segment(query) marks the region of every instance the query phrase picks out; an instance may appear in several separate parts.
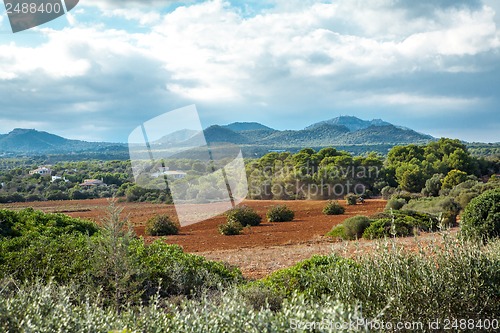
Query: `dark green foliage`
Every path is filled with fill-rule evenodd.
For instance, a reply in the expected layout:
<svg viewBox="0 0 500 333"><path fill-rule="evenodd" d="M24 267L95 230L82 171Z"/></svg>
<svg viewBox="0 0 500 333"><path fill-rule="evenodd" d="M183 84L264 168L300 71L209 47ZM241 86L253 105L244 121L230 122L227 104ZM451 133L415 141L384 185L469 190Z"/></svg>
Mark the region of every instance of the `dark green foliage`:
<svg viewBox="0 0 500 333"><path fill-rule="evenodd" d="M429 196L438 196L442 186L442 181L444 177L444 175L439 173L438 174L434 174L431 178L427 179L425 183L425 187L422 192L424 195Z"/></svg>
<svg viewBox="0 0 500 333"><path fill-rule="evenodd" d="M240 234L243 229L244 228L242 224L235 219L231 217L229 217L226 223L224 223L218 226L218 229L220 233L227 236L238 235Z"/></svg>
<svg viewBox="0 0 500 333"><path fill-rule="evenodd" d="M388 210L392 209L395 210L399 210L407 203L405 199L399 198L391 198L387 203L385 209Z"/></svg>
<svg viewBox="0 0 500 333"><path fill-rule="evenodd" d="M353 260L340 257L336 255L326 256L314 255L309 259L301 262L292 267L278 271L263 279L260 283L265 286L278 293L290 297L293 293L297 292L313 298L318 299L323 295L329 293L329 282L323 278L341 267L345 269L356 269L357 265Z"/></svg>
<svg viewBox="0 0 500 333"><path fill-rule="evenodd" d="M368 228L370 224L370 219L365 216L355 216L345 220L342 224L344 227L344 232L345 238L350 240L357 239L361 238L366 228Z"/></svg>
<svg viewBox="0 0 500 333"><path fill-rule="evenodd" d="M69 217L63 214L47 214L40 211L36 211L31 208L29 208L16 212L8 210L0 210L0 239L3 237L12 237L31 234L29 235L37 234L47 236L56 236L64 234L78 233L91 236L98 231L97 225L93 222Z"/></svg>
<svg viewBox="0 0 500 333"><path fill-rule="evenodd" d="M230 210L225 213L228 221L232 219L240 223L243 227L248 226L256 226L260 224L262 219L253 209L247 206L239 206Z"/></svg>
<svg viewBox="0 0 500 333"><path fill-rule="evenodd" d="M480 239L485 242L492 238L500 237L500 189L488 191L473 199L472 200L465 209L462 217L461 230L461 234L466 238L473 238Z"/></svg>
<svg viewBox="0 0 500 333"><path fill-rule="evenodd" d="M343 206L342 207L338 201L334 200L335 201L329 201L325 207L324 206L323 213L326 215L340 215L345 213L345 209Z"/></svg>
<svg viewBox="0 0 500 333"><path fill-rule="evenodd" d="M295 215L293 211L285 205L277 205L270 208L269 209L266 214L267 220L270 222L286 222L291 221L293 220Z"/></svg>
<svg viewBox="0 0 500 333"><path fill-rule="evenodd" d="M346 200L347 205L355 205L357 204L358 196L352 193L350 193L346 195L344 199Z"/></svg>
<svg viewBox="0 0 500 333"><path fill-rule="evenodd" d="M368 239L374 239L388 237L404 237L408 236L413 235L413 228L414 228L412 224L413 220L411 217L408 216L404 217L399 217L394 219L390 218L384 218L378 219L372 222L369 227L365 230L363 234L363 238Z"/></svg>
<svg viewBox="0 0 500 333"><path fill-rule="evenodd" d="M175 235L179 233L180 227L179 223L171 219L168 215L162 214L163 215L158 215L151 218L147 221L145 231L146 235L153 236L160 236Z"/></svg>
<svg viewBox="0 0 500 333"><path fill-rule="evenodd" d="M442 181L442 187L445 189L451 189L454 187L467 180L467 173L459 170L454 169L450 171Z"/></svg>
<svg viewBox="0 0 500 333"><path fill-rule="evenodd" d="M140 264L140 273L145 276L143 288L144 296L152 296L159 292L162 296L179 295L188 295L200 294L202 291L211 289L215 290L220 286L225 286L242 281L242 275L238 268L232 267L220 262L209 261L203 257L190 254L183 252L182 248L176 245L170 245L158 240L149 245L145 246L142 240L138 240L131 243L130 252L134 261Z"/></svg>

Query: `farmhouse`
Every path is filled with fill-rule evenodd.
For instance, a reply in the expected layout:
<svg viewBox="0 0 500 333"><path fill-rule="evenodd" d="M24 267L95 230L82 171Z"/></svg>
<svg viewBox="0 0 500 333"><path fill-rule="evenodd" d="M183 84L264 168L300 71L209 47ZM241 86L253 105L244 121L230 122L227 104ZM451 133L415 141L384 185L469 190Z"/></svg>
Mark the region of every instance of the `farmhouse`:
<svg viewBox="0 0 500 333"><path fill-rule="evenodd" d="M187 174L185 172L173 170L169 170L169 168L167 167L160 167L159 170L159 172L152 173L151 176L155 178L157 178L161 176L166 176L171 179L181 179L185 178Z"/></svg>
<svg viewBox="0 0 500 333"><path fill-rule="evenodd" d="M38 174L42 176L51 176L52 171L49 167L45 166L40 166L39 168L29 171L30 176L31 175Z"/></svg>
<svg viewBox="0 0 500 333"><path fill-rule="evenodd" d="M106 186L108 185L104 183L103 180L93 179L85 179L83 183L79 184L82 187L90 188L96 186Z"/></svg>

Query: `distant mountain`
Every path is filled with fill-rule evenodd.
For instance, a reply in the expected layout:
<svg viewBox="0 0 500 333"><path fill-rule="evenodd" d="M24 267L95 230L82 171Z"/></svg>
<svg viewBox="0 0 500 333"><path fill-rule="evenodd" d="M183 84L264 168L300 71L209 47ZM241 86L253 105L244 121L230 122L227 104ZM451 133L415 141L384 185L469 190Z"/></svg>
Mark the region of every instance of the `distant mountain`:
<svg viewBox="0 0 500 333"><path fill-rule="evenodd" d="M264 130L269 131L273 131L275 130L271 128L256 122L235 122L230 124L222 126L221 127L237 132L246 131Z"/></svg>
<svg viewBox="0 0 500 333"><path fill-rule="evenodd" d="M71 140L49 133L32 129L23 129L17 128L9 133L0 136L0 152L31 153L62 153L88 151L98 151L104 148L114 146L124 146L122 145L113 143L95 142L89 142L77 140Z"/></svg>
<svg viewBox="0 0 500 333"><path fill-rule="evenodd" d="M329 146L346 147L373 146L383 146L384 151L395 145L426 143L434 139L432 136L420 133L410 129L393 125L380 119L368 121L353 117L343 116L309 126L302 130L275 130L258 123L234 123L224 126L214 125L207 128L202 133L186 129L171 133L151 143L155 145L155 149L170 148L174 145L181 147L200 147L207 143L229 143L243 147L243 151L255 156L266 152L271 149L286 149L291 151L307 147L319 148ZM35 154L59 154L89 152L97 152L101 154L110 154L118 152L128 154L127 144L100 143L66 139L56 135L31 129L16 129L11 132L0 136L0 153Z"/></svg>
<svg viewBox="0 0 500 333"><path fill-rule="evenodd" d="M159 139L152 142L154 144L174 144L182 142L188 140L194 136L199 133L199 131L187 129L183 129L169 134L164 136Z"/></svg>
<svg viewBox="0 0 500 333"><path fill-rule="evenodd" d="M312 129L319 126L326 124L331 125L338 125L347 127L351 131L356 131L368 128L371 126L380 126L393 125L380 119L374 119L370 121L363 120L356 117L350 116L341 116L328 120L319 122L306 127L306 129Z"/></svg>

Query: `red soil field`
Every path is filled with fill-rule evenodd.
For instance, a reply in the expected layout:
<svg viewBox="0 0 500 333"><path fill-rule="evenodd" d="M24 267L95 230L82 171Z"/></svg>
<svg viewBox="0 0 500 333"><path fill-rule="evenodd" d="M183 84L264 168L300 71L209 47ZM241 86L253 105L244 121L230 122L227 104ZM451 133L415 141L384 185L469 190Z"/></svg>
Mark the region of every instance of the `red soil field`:
<svg viewBox="0 0 500 333"><path fill-rule="evenodd" d="M263 218L262 225L243 230L243 234L235 236L224 236L219 234L217 229L218 225L225 222L224 216L218 216L199 223L181 228L180 234L162 238L168 243L181 245L185 251L203 256L211 260L224 261L239 268L247 278L261 278L279 269L289 267L316 254L328 255L335 252L345 256L353 256L370 253L380 245L379 241L362 240L347 242L339 242L323 236L334 226L339 224L348 217L358 215L372 215L382 211L387 203L383 200L366 200L364 204L347 206L344 200L339 202L346 208L346 214L338 216L326 216L321 212L327 201L257 201L247 200L243 204L254 208ZM93 220L98 223L105 217L109 202L105 199L93 200L57 201L26 203L0 204L0 209L19 209L30 207L47 212L65 213L70 216ZM149 218L158 214L167 214L175 218L175 208L171 205L144 203L131 203L123 202L116 205L123 207L122 218L127 217L133 225L137 234L143 236L148 243L159 238L144 236L144 225ZM293 222L270 223L265 220L265 213L269 207L278 204L285 204L295 212L295 218ZM409 237L389 240L407 249L417 251L421 243L442 242L442 237L437 233L422 233L418 238ZM456 233L456 227L451 233Z"/></svg>
<svg viewBox="0 0 500 333"><path fill-rule="evenodd" d="M366 200L365 203L352 206L347 206L344 201L340 203L346 207L346 214L338 216L326 216L321 212L327 201L261 201L247 200L242 203L253 208L264 218L261 225L245 229L241 235L233 236L226 236L219 234L217 226L225 222L225 216L218 216L190 226L182 227L179 235L164 237L167 243L180 245L189 253L270 246L288 245L321 240L328 231L348 217L358 215L371 215L383 211L386 202L382 200ZM98 223L105 217L108 204L108 200L104 199L90 200L58 201L10 204L1 206L0 208L8 208L17 209L25 207L31 207L47 212L61 212L70 216L93 220ZM175 217L175 210L173 205L142 203L130 203L125 202L116 204L124 209L121 217L127 217L132 223L137 234L144 237L148 243L157 237L144 236L144 223L151 217L157 214L167 214ZM265 215L268 208L278 204L285 204L295 212L295 218L293 222L270 223L266 221Z"/></svg>

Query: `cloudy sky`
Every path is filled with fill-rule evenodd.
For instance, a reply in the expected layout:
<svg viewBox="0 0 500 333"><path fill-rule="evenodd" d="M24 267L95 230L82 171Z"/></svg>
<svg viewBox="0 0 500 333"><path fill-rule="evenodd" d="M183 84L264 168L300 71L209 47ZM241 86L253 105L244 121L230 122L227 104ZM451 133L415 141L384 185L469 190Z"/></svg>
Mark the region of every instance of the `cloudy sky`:
<svg viewBox="0 0 500 333"><path fill-rule="evenodd" d="M15 128L34 128L77 139L125 142L130 132L141 123L173 109L196 104L204 126L241 121L256 121L278 129L301 129L312 123L342 115L352 115L365 119L379 118L439 137L444 136L471 141L500 142L500 0L347 0L325 1L297 0L205 1L143 0L81 0L77 7L66 15L36 28L13 34L4 8L0 9L0 133L6 133Z"/></svg>

